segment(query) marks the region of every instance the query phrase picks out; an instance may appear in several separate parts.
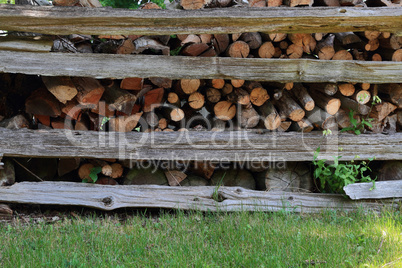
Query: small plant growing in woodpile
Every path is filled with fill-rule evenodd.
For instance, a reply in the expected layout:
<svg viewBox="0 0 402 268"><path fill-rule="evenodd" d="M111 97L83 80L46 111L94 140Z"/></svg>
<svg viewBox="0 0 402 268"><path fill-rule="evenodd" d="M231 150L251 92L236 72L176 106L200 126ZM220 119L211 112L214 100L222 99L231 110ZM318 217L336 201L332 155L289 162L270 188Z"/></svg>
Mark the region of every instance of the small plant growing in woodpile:
<svg viewBox="0 0 402 268"><path fill-rule="evenodd" d="M89 176L91 180L87 179L83 179L82 182L85 183L91 182L95 184L98 179L98 174L101 173L102 169L102 167L93 167L90 172Z"/></svg>
<svg viewBox="0 0 402 268"><path fill-rule="evenodd" d="M320 151L320 147L318 147L314 154L314 158L313 163L315 167L314 172L314 178L319 180L320 184L320 191L328 193L344 193L343 188L346 185L358 182L373 182L373 187L369 190L375 189L375 179L371 179L370 175L365 175L365 172L371 171L369 164L374 158L370 158L368 162L364 161L357 163L354 161L360 156L356 156L355 159L349 162L339 162L340 156L334 156L334 160L333 164L326 164L327 159L317 160Z"/></svg>
<svg viewBox="0 0 402 268"><path fill-rule="evenodd" d="M340 132L352 131L357 135L359 135L364 131L365 127L373 128L371 123L373 120L373 118L368 118L368 115L366 118L362 118L360 123L354 116L356 111L350 110L349 114L350 124L351 122L351 127L343 128ZM368 114L369 115L374 105L381 103L383 101L377 96L373 96L373 100L371 104L370 110ZM360 96L360 98L364 98L364 96Z"/></svg>
<svg viewBox="0 0 402 268"><path fill-rule="evenodd" d="M223 197L219 194L219 189L222 185L223 184L223 180L226 174L226 172L225 172L220 180L217 184L215 188L214 189L213 196L212 194L212 199L216 201L217 202L221 202L223 201Z"/></svg>

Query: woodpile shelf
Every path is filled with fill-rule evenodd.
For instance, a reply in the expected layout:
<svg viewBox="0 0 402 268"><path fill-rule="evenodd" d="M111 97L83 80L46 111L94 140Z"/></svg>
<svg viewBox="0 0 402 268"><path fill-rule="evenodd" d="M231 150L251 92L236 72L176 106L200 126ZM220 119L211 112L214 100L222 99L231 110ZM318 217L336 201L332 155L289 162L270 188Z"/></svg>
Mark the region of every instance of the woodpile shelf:
<svg viewBox="0 0 402 268"><path fill-rule="evenodd" d="M20 52L0 51L0 72L31 74L50 76L73 76L103 78L122 78L135 76L140 77L165 77L173 79L187 78L204 79L213 79L217 78L228 79L242 79L252 81L303 82L338 82L387 83L402 83L402 62L395 62L387 61L383 62L315 60L307 59L260 59L213 57L191 57L148 55L123 55L101 54L42 53Z"/></svg>

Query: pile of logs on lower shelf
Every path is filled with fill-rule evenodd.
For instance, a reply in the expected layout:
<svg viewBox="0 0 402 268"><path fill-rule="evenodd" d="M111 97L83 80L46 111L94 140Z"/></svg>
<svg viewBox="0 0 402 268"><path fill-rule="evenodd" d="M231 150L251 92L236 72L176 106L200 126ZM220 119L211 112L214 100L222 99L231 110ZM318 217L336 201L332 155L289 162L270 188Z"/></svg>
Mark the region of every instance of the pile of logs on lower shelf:
<svg viewBox="0 0 402 268"><path fill-rule="evenodd" d="M211 130L216 131L248 129L253 128L275 131L296 131L309 132L315 129L337 131L357 125L363 120L370 122L365 127L368 132L381 133L392 133L400 130L402 122L402 84L336 83L282 83L216 79L208 80L192 79L172 80L165 78L126 78L121 80L85 78L81 77L45 77L5 74L0 74L0 127L13 128L44 128L126 132L135 130L144 132L159 131Z"/></svg>

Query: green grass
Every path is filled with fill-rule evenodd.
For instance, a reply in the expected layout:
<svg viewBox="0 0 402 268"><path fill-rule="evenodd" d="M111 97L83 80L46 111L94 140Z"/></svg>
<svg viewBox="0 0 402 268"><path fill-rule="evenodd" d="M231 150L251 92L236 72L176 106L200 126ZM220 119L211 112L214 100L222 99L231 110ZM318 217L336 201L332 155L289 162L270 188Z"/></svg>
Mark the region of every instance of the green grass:
<svg viewBox="0 0 402 268"><path fill-rule="evenodd" d="M402 260L398 260L402 255L402 216L397 212L385 212L380 215L359 213L349 214L341 214L337 212L328 212L317 215L303 215L284 213L220 213L210 214L177 212L173 214L163 213L156 216L133 215L123 222L116 217L105 216L80 217L76 219L65 218L61 221L51 224L29 224L21 222L0 225L0 267L7 267L307 267L310 260L325 262L315 265L319 267L378 267L390 262L396 261L391 265L385 267L402 267Z"/></svg>

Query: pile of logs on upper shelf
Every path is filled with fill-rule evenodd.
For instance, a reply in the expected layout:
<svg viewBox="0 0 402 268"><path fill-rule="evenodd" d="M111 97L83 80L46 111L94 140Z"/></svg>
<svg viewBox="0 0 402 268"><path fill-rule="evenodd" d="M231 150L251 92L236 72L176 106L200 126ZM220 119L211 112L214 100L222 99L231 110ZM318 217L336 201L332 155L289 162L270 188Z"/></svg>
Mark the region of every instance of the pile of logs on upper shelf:
<svg viewBox="0 0 402 268"><path fill-rule="evenodd" d="M334 83L292 83L260 82L216 79L208 80L192 79L172 80L165 78L127 78L120 80L79 77L43 77L18 74L0 74L0 127L15 128L25 127L126 132L134 130L138 131L211 130L218 131L256 128L274 131L285 131L290 130L308 132L314 129L320 130L327 129L334 131L358 125L361 120L369 121L371 126L366 125L366 130L376 133L400 131L402 124L402 84Z"/></svg>

